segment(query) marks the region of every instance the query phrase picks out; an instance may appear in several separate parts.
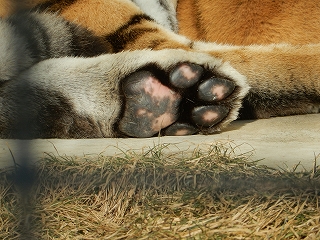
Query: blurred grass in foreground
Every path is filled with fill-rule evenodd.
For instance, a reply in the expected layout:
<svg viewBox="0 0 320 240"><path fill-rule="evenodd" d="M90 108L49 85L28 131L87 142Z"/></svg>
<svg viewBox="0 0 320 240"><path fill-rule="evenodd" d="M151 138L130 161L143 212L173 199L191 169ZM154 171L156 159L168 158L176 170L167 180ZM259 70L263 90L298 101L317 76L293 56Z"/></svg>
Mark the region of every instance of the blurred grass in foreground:
<svg viewBox="0 0 320 240"><path fill-rule="evenodd" d="M267 239L320 239L320 168L316 163L312 171L297 172L294 170L272 169L249 161L245 155L237 156L231 147L213 145L207 151L197 150L187 157L182 154L164 154L165 145L160 145L140 154L128 152L116 157L106 157L102 156L77 158L49 155L43 159L34 167L35 183L28 198L30 208L28 213L24 215L20 203L21 197L18 193L15 175L18 168L0 169L0 239L144 239Z"/></svg>

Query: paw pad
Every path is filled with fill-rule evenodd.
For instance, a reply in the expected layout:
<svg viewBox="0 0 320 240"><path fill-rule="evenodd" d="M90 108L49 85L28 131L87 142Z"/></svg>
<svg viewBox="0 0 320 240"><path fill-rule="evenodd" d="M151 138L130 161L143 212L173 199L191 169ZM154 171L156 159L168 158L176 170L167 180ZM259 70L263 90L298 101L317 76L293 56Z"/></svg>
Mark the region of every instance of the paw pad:
<svg viewBox="0 0 320 240"><path fill-rule="evenodd" d="M164 135L189 135L194 134L205 128L210 128L217 124L227 117L230 109L223 104L223 100L227 98L231 95L235 88L235 84L231 81L226 79L214 77L206 78L205 70L202 66L191 63L183 63L175 66L173 70L166 75L166 79L161 79L152 73L153 71L140 70L130 75L122 81L122 89L124 97L124 104L123 115L118 125L121 132L129 136L136 137L152 137L160 132ZM187 100L192 98L192 104L188 104L187 107L181 104L183 100ZM190 115L184 119L181 111ZM163 82L169 83L170 87L166 86Z"/></svg>

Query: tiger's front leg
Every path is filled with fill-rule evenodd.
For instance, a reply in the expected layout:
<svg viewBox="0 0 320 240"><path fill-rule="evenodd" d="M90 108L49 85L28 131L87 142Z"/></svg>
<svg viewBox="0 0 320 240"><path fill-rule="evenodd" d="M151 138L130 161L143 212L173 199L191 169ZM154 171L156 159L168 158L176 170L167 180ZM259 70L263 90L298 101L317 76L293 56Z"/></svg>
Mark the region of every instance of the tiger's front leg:
<svg viewBox="0 0 320 240"><path fill-rule="evenodd" d="M111 137L150 137L160 133L166 135L184 135L198 132L211 133L219 130L237 117L241 102L248 90L244 77L228 65L206 54L180 50L167 49L158 51L144 50L103 55L93 58L64 58L42 61L20 75L15 81L11 81L1 89L4 102L1 106L0 125L1 137L36 138L76 138ZM20 126L28 126L28 135L18 135ZM26 119L20 117L25 113Z"/></svg>

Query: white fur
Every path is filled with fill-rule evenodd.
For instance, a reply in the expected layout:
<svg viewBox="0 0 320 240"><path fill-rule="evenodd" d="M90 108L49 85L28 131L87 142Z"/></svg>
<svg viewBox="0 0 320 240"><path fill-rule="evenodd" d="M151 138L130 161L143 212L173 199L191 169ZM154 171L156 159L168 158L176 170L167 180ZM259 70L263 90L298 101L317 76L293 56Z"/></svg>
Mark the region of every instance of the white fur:
<svg viewBox="0 0 320 240"><path fill-rule="evenodd" d="M178 27L176 16L176 5L175 3L170 1L171 0L162 0L162 2L168 6L169 12L160 5L159 0L132 0L143 12L152 18L158 23L166 28L171 30L177 33Z"/></svg>

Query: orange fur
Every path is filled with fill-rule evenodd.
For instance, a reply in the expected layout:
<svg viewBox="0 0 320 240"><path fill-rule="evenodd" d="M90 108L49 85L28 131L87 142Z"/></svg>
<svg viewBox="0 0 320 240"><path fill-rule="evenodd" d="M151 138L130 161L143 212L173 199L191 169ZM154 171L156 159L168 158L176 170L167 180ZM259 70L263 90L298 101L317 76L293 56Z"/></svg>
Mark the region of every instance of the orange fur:
<svg viewBox="0 0 320 240"><path fill-rule="evenodd" d="M0 17L6 17L18 11L26 9L29 9L39 4L46 2L48 0L0 0Z"/></svg>
<svg viewBox="0 0 320 240"><path fill-rule="evenodd" d="M177 14L180 28L180 33L195 40L201 40L227 44L242 45L259 44L280 43L303 44L320 42L320 2L312 0L288 0L284 1L272 0L178 0Z"/></svg>
<svg viewBox="0 0 320 240"><path fill-rule="evenodd" d="M80 25L84 26L89 29L93 31L98 35L105 35L114 31L120 27L126 22L136 13L142 13L135 5L125 2L117 0L112 1L96 0L78 0L73 4L69 7L63 9L61 15L66 19L70 21L75 22ZM113 15L110 14L110 8L117 14Z"/></svg>

